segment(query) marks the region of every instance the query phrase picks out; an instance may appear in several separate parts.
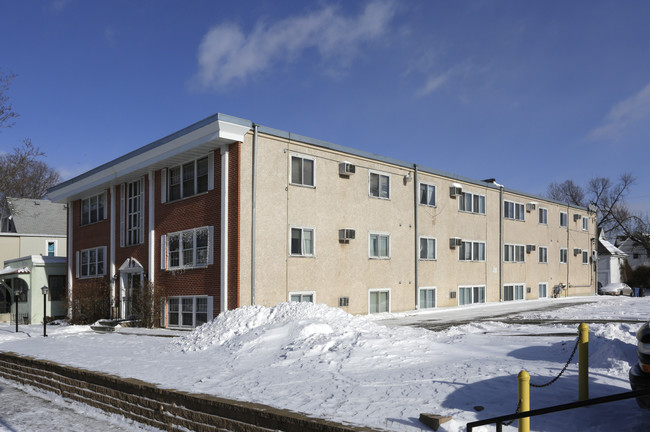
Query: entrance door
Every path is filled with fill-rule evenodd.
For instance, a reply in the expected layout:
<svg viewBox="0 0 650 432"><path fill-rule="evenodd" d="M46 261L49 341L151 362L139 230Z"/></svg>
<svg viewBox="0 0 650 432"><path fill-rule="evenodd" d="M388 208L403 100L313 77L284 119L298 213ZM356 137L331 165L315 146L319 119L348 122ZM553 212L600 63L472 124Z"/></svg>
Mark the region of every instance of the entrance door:
<svg viewBox="0 0 650 432"><path fill-rule="evenodd" d="M141 271L137 272L129 272L121 271L121 284L122 288L121 291L122 297L121 302L122 306L121 311L121 318L125 319L129 319L136 316L140 311L142 280L143 275Z"/></svg>

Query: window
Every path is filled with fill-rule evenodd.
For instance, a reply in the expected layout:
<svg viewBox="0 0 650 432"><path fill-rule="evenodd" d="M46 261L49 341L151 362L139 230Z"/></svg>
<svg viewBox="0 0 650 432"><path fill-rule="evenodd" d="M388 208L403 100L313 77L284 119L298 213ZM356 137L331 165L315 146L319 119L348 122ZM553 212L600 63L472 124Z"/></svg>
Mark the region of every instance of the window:
<svg viewBox="0 0 650 432"><path fill-rule="evenodd" d="M582 217L582 230L588 231L589 227L589 219L586 217Z"/></svg>
<svg viewBox="0 0 650 432"><path fill-rule="evenodd" d="M560 263L566 264L568 260L568 250L565 248L561 248L560 251Z"/></svg>
<svg viewBox="0 0 650 432"><path fill-rule="evenodd" d="M548 222L548 210L545 208L539 208L538 211L538 223L546 225Z"/></svg>
<svg viewBox="0 0 650 432"><path fill-rule="evenodd" d="M525 262L525 247L526 246L522 245L504 244L504 262Z"/></svg>
<svg viewBox="0 0 650 432"><path fill-rule="evenodd" d="M420 237L420 259L425 260L436 260L436 238Z"/></svg>
<svg viewBox="0 0 650 432"><path fill-rule="evenodd" d="M303 228L291 227L291 255L296 256L314 256L314 230L310 228Z"/></svg>
<svg viewBox="0 0 650 432"><path fill-rule="evenodd" d="M458 293L458 299L459 305L462 305L478 303L485 303L485 286L459 286Z"/></svg>
<svg viewBox="0 0 650 432"><path fill-rule="evenodd" d="M81 225L85 225L98 222L105 219L106 198L105 193L103 193L81 200Z"/></svg>
<svg viewBox="0 0 650 432"><path fill-rule="evenodd" d="M212 227L203 227L169 234L162 236L162 269L168 269L202 267L212 264Z"/></svg>
<svg viewBox="0 0 650 432"><path fill-rule="evenodd" d="M212 317L212 297L206 296L191 296L187 297L172 297L168 298L168 327L197 327L208 322L208 317Z"/></svg>
<svg viewBox="0 0 650 432"><path fill-rule="evenodd" d="M373 313L390 312L390 290L370 290L369 293L369 313Z"/></svg>
<svg viewBox="0 0 650 432"><path fill-rule="evenodd" d="M209 157L206 157L175 167L169 169L168 182L168 200L172 201L188 197L208 191L209 179Z"/></svg>
<svg viewBox="0 0 650 432"><path fill-rule="evenodd" d="M524 284L510 284L508 285L504 285L504 301L524 300Z"/></svg>
<svg viewBox="0 0 650 432"><path fill-rule="evenodd" d="M314 295L313 291L308 293L290 293L290 302L308 302L313 303L314 301Z"/></svg>
<svg viewBox="0 0 650 432"><path fill-rule="evenodd" d="M291 184L313 187L315 185L314 166L314 160L303 156L291 155Z"/></svg>
<svg viewBox="0 0 650 432"><path fill-rule="evenodd" d="M369 236L369 257L379 259L390 259L390 235L386 234L370 233Z"/></svg>
<svg viewBox="0 0 650 432"><path fill-rule="evenodd" d="M548 261L548 248L544 246L539 246L538 249L538 262L541 263L547 263Z"/></svg>
<svg viewBox="0 0 650 432"><path fill-rule="evenodd" d="M589 264L589 252L586 250L582 250L582 264Z"/></svg>
<svg viewBox="0 0 650 432"><path fill-rule="evenodd" d="M504 201L504 217L508 219L519 220L524 221L525 217L525 209L524 204L508 201Z"/></svg>
<svg viewBox="0 0 650 432"><path fill-rule="evenodd" d="M121 234L121 246L130 246L139 244L144 242L144 178L138 180L127 184L123 184L121 190L122 215Z"/></svg>
<svg viewBox="0 0 650 432"><path fill-rule="evenodd" d="M567 227L568 225L568 214L565 212L560 212L560 226L563 227Z"/></svg>
<svg viewBox="0 0 650 432"><path fill-rule="evenodd" d="M461 196L459 198L458 203L460 211L475 213L480 214L485 214L485 196L481 195L474 194L466 192L462 192Z"/></svg>
<svg viewBox="0 0 650 432"><path fill-rule="evenodd" d="M547 296L547 283L539 283L538 286L538 294L539 298L546 298Z"/></svg>
<svg viewBox="0 0 650 432"><path fill-rule="evenodd" d="M48 286L49 290L48 293L48 297L50 301L66 301L66 275L49 275L48 278Z"/></svg>
<svg viewBox="0 0 650 432"><path fill-rule="evenodd" d="M104 276L105 274L105 267L106 247L98 247L80 251L80 263L78 259L77 263L80 268L78 272L78 277L85 278Z"/></svg>
<svg viewBox="0 0 650 432"><path fill-rule="evenodd" d="M381 198L386 199L390 198L390 180L388 175L373 172L369 172L369 193L371 197Z"/></svg>
<svg viewBox="0 0 650 432"><path fill-rule="evenodd" d="M55 256L56 254L56 248L57 244L56 240L48 240L46 246L47 251L46 249L47 256Z"/></svg>
<svg viewBox="0 0 650 432"><path fill-rule="evenodd" d="M419 301L419 305L420 309L427 309L436 307L436 288L420 288L419 292L420 294Z"/></svg>
<svg viewBox="0 0 650 432"><path fill-rule="evenodd" d="M435 206L436 204L436 190L435 185L430 184L420 183L420 205Z"/></svg>
<svg viewBox="0 0 650 432"><path fill-rule="evenodd" d="M485 261L485 243L481 242L463 241L459 249L459 261Z"/></svg>

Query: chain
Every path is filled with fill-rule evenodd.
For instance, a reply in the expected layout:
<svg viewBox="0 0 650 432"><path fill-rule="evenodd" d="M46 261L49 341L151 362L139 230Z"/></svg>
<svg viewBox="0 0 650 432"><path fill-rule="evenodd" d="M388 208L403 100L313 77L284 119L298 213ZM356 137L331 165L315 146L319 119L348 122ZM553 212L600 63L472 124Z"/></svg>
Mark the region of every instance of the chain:
<svg viewBox="0 0 650 432"><path fill-rule="evenodd" d="M576 352L577 348L579 344L579 337L578 337L572 353L570 357L564 367L561 371L557 376L547 383L541 385L537 385L532 383L530 383L530 387L541 388L549 386L555 382L561 377L568 367L572 360Z"/></svg>
<svg viewBox="0 0 650 432"><path fill-rule="evenodd" d="M518 402L517 408L516 409L515 414L519 413L521 408L521 398ZM506 422L501 423L505 426L509 426L516 420L514 419L511 420Z"/></svg>

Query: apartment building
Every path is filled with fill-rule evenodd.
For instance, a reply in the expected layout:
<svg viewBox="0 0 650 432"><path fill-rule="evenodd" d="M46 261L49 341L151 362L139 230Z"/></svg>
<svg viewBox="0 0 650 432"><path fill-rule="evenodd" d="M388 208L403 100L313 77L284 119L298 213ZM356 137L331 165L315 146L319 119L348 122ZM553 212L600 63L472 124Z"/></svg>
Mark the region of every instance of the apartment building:
<svg viewBox="0 0 650 432"><path fill-rule="evenodd" d="M475 180L254 124L248 120L217 114L52 188L48 195L53 201L68 204L68 281L70 295L74 298L75 287L98 278L112 283L111 298L118 316L128 316L129 290L145 281L166 287L164 326L193 328L225 310L252 304L270 306L282 301L310 301L324 303L357 314L467 305L477 303L536 299L553 295L554 289L562 286L561 295L592 295L595 290L596 213L586 208L571 206L513 190L490 180Z"/></svg>

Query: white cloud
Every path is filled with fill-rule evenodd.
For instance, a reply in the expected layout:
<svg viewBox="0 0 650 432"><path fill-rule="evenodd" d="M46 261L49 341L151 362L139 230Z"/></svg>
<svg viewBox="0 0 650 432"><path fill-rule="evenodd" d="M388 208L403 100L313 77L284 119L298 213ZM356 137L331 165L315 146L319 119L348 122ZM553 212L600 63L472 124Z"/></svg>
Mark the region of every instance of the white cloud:
<svg viewBox="0 0 650 432"><path fill-rule="evenodd" d="M72 0L54 0L52 3L52 7L55 12L61 12L66 8L68 4L70 4Z"/></svg>
<svg viewBox="0 0 650 432"><path fill-rule="evenodd" d="M198 54L199 69L193 80L200 86L220 88L237 81L243 81L255 74L268 69L278 63L293 61L309 48L316 48L324 60L335 61L344 64L352 60L362 43L380 38L388 32L388 24L395 13L395 3L387 0L379 0L368 3L358 17L344 17L336 6L328 6L304 15L290 17L269 25L264 22L258 21L250 34L245 34L237 25L225 23L212 27L204 37L199 47Z"/></svg>
<svg viewBox="0 0 650 432"><path fill-rule="evenodd" d="M416 96L421 97L426 96L436 91L446 84L452 79L457 78L458 76L462 77L474 72L476 68L472 67L469 63L465 62L451 67L441 74L433 74L428 77L423 87L416 91Z"/></svg>
<svg viewBox="0 0 650 432"><path fill-rule="evenodd" d="M650 83L640 91L631 97L620 102L613 106L607 115L603 125L596 128L589 133L588 138L596 140L618 139L631 127L641 121L645 121L647 123L650 118Z"/></svg>
<svg viewBox="0 0 650 432"><path fill-rule="evenodd" d="M104 36L107 43L110 47L114 47L115 46L116 38L116 33L114 29L110 27L106 27L104 31Z"/></svg>

